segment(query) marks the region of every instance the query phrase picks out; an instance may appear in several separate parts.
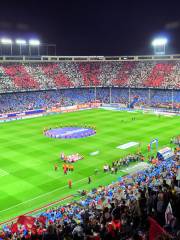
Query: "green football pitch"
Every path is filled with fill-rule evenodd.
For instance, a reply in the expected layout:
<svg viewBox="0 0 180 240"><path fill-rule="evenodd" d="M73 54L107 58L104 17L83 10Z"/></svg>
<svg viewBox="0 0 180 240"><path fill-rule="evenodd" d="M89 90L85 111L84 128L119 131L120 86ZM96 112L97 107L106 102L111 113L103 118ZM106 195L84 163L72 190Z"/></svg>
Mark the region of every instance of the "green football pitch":
<svg viewBox="0 0 180 240"><path fill-rule="evenodd" d="M88 189L117 180L124 172L118 172L118 175L102 173L103 163L109 163L129 154L137 151L137 146L122 150L116 147L130 142L136 142L140 143L141 151L147 154L147 144L156 137L159 141L159 149L166 146L169 146L170 138L180 133L179 117L167 117L163 116L159 117L152 114L144 114L141 112L108 111L103 109L95 109L70 113L51 115L44 117L15 121L0 124L0 222L27 212L62 198L71 194L75 194L79 190ZM97 134L93 136L79 139L54 139L43 136L43 129L49 127L55 127L58 125L69 125L89 125L96 126ZM61 152L68 154L78 153L83 155L84 159L74 163L74 172L64 175L59 157ZM70 178L73 184L72 189L69 189L67 183ZM55 172L53 167L56 162L59 166L59 170ZM87 181L88 176L92 176L92 183L88 185ZM95 177L94 172L96 168L100 170ZM90 155L96 151L97 155ZM135 121L131 120L135 116Z"/></svg>

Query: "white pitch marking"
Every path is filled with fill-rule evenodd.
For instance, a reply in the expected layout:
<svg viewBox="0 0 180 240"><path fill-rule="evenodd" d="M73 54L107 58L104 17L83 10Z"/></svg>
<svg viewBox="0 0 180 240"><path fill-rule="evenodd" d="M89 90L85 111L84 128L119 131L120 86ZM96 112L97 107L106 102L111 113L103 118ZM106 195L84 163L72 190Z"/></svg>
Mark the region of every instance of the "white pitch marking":
<svg viewBox="0 0 180 240"><path fill-rule="evenodd" d="M131 174L135 172L141 171L148 168L150 165L148 163L144 162L139 162L141 163L137 163L136 165L125 168L122 170L120 171L125 172L129 172L127 173Z"/></svg>
<svg viewBox="0 0 180 240"><path fill-rule="evenodd" d="M89 154L92 156L94 156L99 154L99 151L96 151Z"/></svg>
<svg viewBox="0 0 180 240"><path fill-rule="evenodd" d="M138 142L128 142L128 143L121 145L117 146L117 148L121 149L125 149L135 146L139 144Z"/></svg>

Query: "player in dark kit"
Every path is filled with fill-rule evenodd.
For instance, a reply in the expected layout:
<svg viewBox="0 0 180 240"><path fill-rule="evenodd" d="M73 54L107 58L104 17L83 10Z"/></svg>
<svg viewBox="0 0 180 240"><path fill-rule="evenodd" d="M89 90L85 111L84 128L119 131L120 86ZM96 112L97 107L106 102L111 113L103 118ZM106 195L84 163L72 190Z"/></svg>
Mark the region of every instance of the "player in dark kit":
<svg viewBox="0 0 180 240"><path fill-rule="evenodd" d="M90 184L92 180L90 176L88 178L88 184Z"/></svg>

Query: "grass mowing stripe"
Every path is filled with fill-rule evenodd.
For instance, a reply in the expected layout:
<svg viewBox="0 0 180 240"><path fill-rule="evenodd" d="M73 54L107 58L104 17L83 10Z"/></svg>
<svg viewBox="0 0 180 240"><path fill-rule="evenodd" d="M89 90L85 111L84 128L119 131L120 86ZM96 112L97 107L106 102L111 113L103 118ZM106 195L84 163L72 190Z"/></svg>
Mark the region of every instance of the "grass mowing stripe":
<svg viewBox="0 0 180 240"><path fill-rule="evenodd" d="M67 188L67 184L66 186L61 187L57 189L52 190L54 191L47 192L34 198L28 200L24 202L22 202L13 206L10 207L6 209L0 210L0 213L5 212L9 210L17 207L18 206L31 202L37 199L48 195L60 190ZM88 178L84 178L84 179L79 180L73 183L73 185L78 183L87 179Z"/></svg>

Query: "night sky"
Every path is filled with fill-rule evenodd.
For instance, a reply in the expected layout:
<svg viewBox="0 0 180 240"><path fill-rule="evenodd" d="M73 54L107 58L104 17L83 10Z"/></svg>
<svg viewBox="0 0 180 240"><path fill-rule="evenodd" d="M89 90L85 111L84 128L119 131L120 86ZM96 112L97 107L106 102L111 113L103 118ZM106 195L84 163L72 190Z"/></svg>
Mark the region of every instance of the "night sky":
<svg viewBox="0 0 180 240"><path fill-rule="evenodd" d="M166 0L168 1L150 1L146 0L142 1L134 0L135 1L97 0L90 0L86 1L76 0L72 1L68 0L50 1L35 1L31 0L17 1L19 0L9 1L1 1L0 12L0 37L9 37L13 39L17 37L29 39L35 37L40 39L44 43L53 43L57 44L57 54L66 56L81 55L98 55L102 56L125 55L136 55L153 53L152 48L150 44L153 38L157 36L164 36L168 38L169 42L167 49L167 53L180 53L180 1Z"/></svg>

